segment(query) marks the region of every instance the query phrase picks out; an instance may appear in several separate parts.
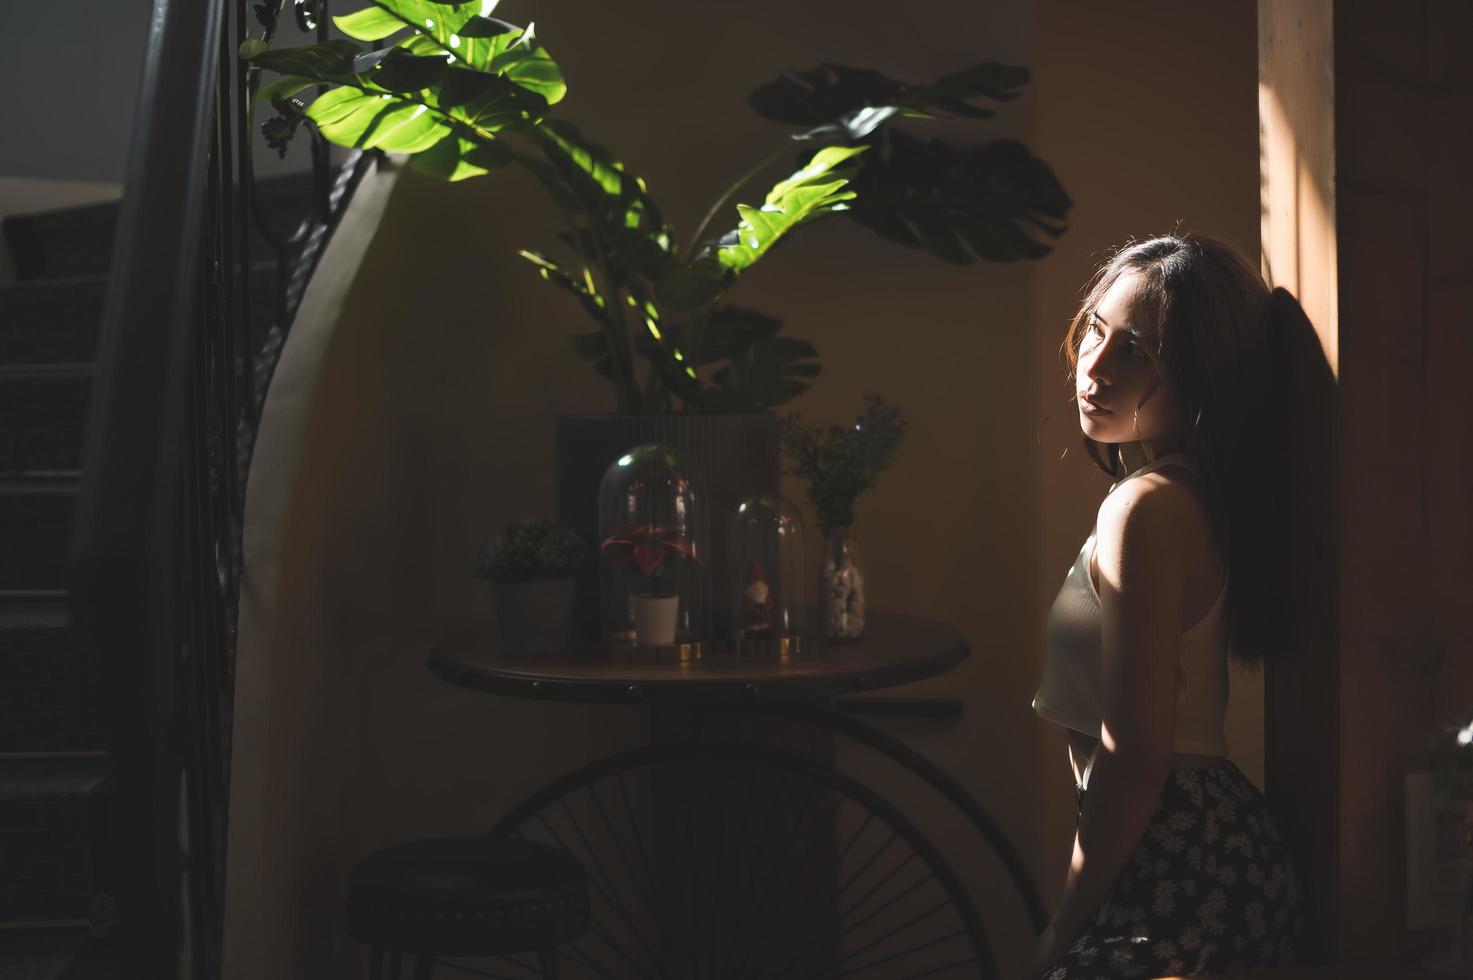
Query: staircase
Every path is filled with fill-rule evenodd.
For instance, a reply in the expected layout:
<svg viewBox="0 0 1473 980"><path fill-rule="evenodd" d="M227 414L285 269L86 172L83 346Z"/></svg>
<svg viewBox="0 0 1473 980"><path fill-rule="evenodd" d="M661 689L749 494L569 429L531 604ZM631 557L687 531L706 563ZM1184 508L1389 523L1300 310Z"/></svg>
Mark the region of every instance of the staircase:
<svg viewBox="0 0 1473 980"><path fill-rule="evenodd" d="M82 440L118 211L114 202L6 218L0 227L11 252L17 283L0 287L0 980L109 977L108 936L112 926L108 818L111 777L107 718L121 706L108 703L101 667L107 651L87 648L71 632L66 572L72 511L79 486ZM307 209L308 180L295 176L260 182L257 191L263 209L288 231ZM252 266L253 343L258 350L275 307L276 265L273 260ZM276 253L256 234L251 255L266 259Z"/></svg>

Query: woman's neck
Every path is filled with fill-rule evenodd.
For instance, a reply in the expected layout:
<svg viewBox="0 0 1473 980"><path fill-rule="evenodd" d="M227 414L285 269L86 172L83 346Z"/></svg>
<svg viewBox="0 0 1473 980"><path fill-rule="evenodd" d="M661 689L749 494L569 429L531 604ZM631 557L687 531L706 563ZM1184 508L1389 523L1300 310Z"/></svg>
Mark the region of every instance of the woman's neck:
<svg viewBox="0 0 1473 980"><path fill-rule="evenodd" d="M1180 447L1174 446L1150 447L1149 455L1144 443L1140 442L1120 443L1118 447L1124 472L1122 476L1132 473L1156 459L1182 451Z"/></svg>

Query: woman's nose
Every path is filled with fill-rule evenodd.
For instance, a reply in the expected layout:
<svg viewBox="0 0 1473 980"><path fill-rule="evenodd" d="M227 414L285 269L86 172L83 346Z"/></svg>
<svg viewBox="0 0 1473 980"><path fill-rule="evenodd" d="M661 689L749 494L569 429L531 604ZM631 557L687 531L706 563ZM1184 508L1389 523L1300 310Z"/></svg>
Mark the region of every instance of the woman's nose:
<svg viewBox="0 0 1473 980"><path fill-rule="evenodd" d="M1079 367L1082 374L1090 380L1105 384L1110 384L1110 377L1107 365L1108 360L1104 355L1106 345L1102 342L1092 350L1082 355L1079 362Z"/></svg>

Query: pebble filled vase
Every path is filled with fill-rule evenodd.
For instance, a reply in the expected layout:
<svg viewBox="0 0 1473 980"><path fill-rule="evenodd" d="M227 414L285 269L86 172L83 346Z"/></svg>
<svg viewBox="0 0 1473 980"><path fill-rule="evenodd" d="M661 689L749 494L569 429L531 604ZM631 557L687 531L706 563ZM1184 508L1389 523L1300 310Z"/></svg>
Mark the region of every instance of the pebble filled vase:
<svg viewBox="0 0 1473 980"><path fill-rule="evenodd" d="M854 642L863 635L865 620L865 588L856 525L825 526L819 569L818 600L819 630L826 639L832 642Z"/></svg>

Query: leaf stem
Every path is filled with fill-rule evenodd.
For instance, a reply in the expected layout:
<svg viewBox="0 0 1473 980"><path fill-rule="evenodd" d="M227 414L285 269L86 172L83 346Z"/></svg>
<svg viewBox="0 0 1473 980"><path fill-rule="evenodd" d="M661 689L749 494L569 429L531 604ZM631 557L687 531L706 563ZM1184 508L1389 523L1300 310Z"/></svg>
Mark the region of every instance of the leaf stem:
<svg viewBox="0 0 1473 980"><path fill-rule="evenodd" d="M690 352L691 362L695 370L699 371L704 334L714 303L709 303L695 314Z"/></svg>
<svg viewBox="0 0 1473 980"><path fill-rule="evenodd" d="M786 141L773 153L766 157L745 173L723 193L708 211L693 235L690 241L685 258L687 265L691 262L706 230L716 216L744 186L763 170L779 159L790 150L790 141Z"/></svg>
<svg viewBox="0 0 1473 980"><path fill-rule="evenodd" d="M612 281L600 238L592 220L588 221L590 237L598 254L592 262L582 248L579 230L571 214L558 193L549 187L549 195L568 226L571 246L578 258L585 281L590 279L590 268L597 268L602 275L602 293L595 284L594 296L602 295L605 301L602 326L608 338L615 379L616 394L621 411L634 415L640 401L632 364L632 353L627 344L628 332L618 288ZM540 182L543 178L537 169L530 166L522 155L507 146L515 161Z"/></svg>

